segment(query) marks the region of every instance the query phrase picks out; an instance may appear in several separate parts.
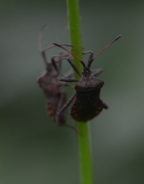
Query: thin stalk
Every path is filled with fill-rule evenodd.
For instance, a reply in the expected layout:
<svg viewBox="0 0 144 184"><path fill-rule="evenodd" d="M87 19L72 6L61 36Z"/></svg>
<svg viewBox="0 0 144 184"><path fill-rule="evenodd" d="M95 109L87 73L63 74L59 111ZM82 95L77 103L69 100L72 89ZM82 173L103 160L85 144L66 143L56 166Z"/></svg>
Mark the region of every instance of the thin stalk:
<svg viewBox="0 0 144 184"><path fill-rule="evenodd" d="M92 165L90 141L89 130L88 123L77 122L77 126L79 131L81 134L82 135L78 135L78 139L79 157L80 166L81 180L81 184L93 184L92 169ZM82 44L81 37L80 24L79 11L79 7L78 0L67 0L68 18L70 31L70 35L71 43L74 47L73 46L73 51L78 57L82 59ZM82 71L82 66L80 62L75 58L74 57L74 62L79 70L80 71ZM78 79L79 79L79 77L75 72L75 78Z"/></svg>

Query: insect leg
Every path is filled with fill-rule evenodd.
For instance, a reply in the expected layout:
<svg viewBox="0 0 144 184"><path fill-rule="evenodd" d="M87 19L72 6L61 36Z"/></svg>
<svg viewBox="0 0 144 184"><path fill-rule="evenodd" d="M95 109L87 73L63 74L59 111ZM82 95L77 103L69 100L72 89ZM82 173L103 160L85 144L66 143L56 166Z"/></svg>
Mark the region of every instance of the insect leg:
<svg viewBox="0 0 144 184"><path fill-rule="evenodd" d="M103 105L105 109L108 109L108 105L103 102Z"/></svg>
<svg viewBox="0 0 144 184"><path fill-rule="evenodd" d="M81 53L84 55L86 54L90 54L88 62L87 67L90 67L90 63L94 55L92 51L86 51Z"/></svg>
<svg viewBox="0 0 144 184"><path fill-rule="evenodd" d="M67 60L72 67L79 76L81 76L81 75L78 69L71 59L69 57Z"/></svg>
<svg viewBox="0 0 144 184"><path fill-rule="evenodd" d="M71 104L74 99L76 95L75 93L74 95L72 95L62 107L58 109L57 116L56 117L56 121L59 122L59 117L62 112Z"/></svg>
<svg viewBox="0 0 144 184"><path fill-rule="evenodd" d="M96 69L98 70L94 71L94 73L91 74L96 77L97 76L103 72L103 70L101 69Z"/></svg>
<svg viewBox="0 0 144 184"><path fill-rule="evenodd" d="M105 103L100 99L101 103L103 104L103 108L106 109L108 109L108 105Z"/></svg>
<svg viewBox="0 0 144 184"><path fill-rule="evenodd" d="M51 59L52 64L57 73L60 74L60 71L61 71L62 60L63 61L63 59L67 59L67 57L69 56L69 54L63 54L63 53L60 53L59 55L54 56ZM56 62L55 58L58 58ZM56 64L56 63L58 63ZM58 64L58 65L57 65Z"/></svg>
<svg viewBox="0 0 144 184"><path fill-rule="evenodd" d="M79 76L81 76L81 75L78 69L71 59L69 57L67 60L69 63ZM56 67L56 63L54 59L54 57L59 57L60 59L60 55L58 56L54 56L52 59L53 66L55 67L56 71L58 71L58 69ZM62 59L61 57L60 62L61 64ZM66 55L62 56L65 57L65 56ZM59 69L59 71L60 71L60 70Z"/></svg>
<svg viewBox="0 0 144 184"><path fill-rule="evenodd" d="M66 78L70 77L70 79L73 75L73 71L71 70L66 73L64 74L61 74Z"/></svg>
<svg viewBox="0 0 144 184"><path fill-rule="evenodd" d="M69 71L66 73L61 75L64 76L64 79L67 78L65 79L70 78L73 76L73 71ZM73 89L75 88L68 83L64 81L62 81L61 85L64 86L68 86L72 88Z"/></svg>
<svg viewBox="0 0 144 184"><path fill-rule="evenodd" d="M63 60L68 58L69 57L70 59L70 55L68 54L59 53L59 55L56 55L51 58L51 62L54 68L57 73L58 76L61 72L61 67ZM69 71L67 74L63 75L65 74L61 74L64 76L66 75L66 77L71 77L73 73L74 72L70 72L70 73L69 75ZM57 58L56 60L54 59Z"/></svg>
<svg viewBox="0 0 144 184"><path fill-rule="evenodd" d="M73 101L76 94L75 94L71 97L70 98L65 104L64 104L62 108L61 108L64 96L63 94L61 97L61 99L59 103L56 115L56 121L58 124L59 125L63 125L70 128L74 129L76 132L76 133L80 134L80 132L76 129L77 128L73 126L65 123L64 124L60 124L60 117L63 112L71 103Z"/></svg>
<svg viewBox="0 0 144 184"><path fill-rule="evenodd" d="M68 82L78 82L80 80L68 78L60 78L59 81Z"/></svg>
<svg viewBox="0 0 144 184"><path fill-rule="evenodd" d="M54 68L58 75L59 74L60 74L61 69L62 59L63 59L61 55L56 55L58 56L54 56L51 58L51 62ZM55 61L55 58L58 58L58 61ZM58 64L59 65L56 64L57 62Z"/></svg>
<svg viewBox="0 0 144 184"><path fill-rule="evenodd" d="M89 54L93 55L93 52L91 51L82 51L83 56L84 55Z"/></svg>

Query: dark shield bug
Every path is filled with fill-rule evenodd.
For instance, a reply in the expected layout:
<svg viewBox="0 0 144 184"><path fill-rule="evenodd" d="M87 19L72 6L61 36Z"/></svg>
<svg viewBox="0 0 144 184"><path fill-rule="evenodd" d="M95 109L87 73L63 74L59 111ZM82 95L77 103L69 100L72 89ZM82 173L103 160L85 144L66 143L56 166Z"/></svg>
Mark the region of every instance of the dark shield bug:
<svg viewBox="0 0 144 184"><path fill-rule="evenodd" d="M45 72L42 75L38 80L39 85L42 89L45 95L46 99L47 109L48 113L52 119L56 122L57 125L63 126L67 126L74 129L76 128L70 125L67 125L66 120L66 112L59 113L59 118L57 122L56 118L59 111L66 102L67 98L66 97L66 93L62 88L62 86L67 85L66 82L62 82L57 79L57 78L61 71L61 66L63 59L69 55L70 54L63 54L61 53L56 56L53 56L49 62L47 60L46 55L46 51L54 47L53 45L47 48L43 49L42 49L41 45L42 33L44 29L45 28L43 28L40 33L41 33L39 37L39 50L42 56L46 68ZM68 72L68 73L63 76L67 77L71 77L73 72ZM61 45L68 46L72 46L70 45L63 44Z"/></svg>
<svg viewBox="0 0 144 184"><path fill-rule="evenodd" d="M98 115L103 109L108 109L108 107L100 98L100 91L104 83L103 81L95 77L98 76L101 72L102 74L102 70L100 69L93 72L90 69L91 65L94 59L112 44L116 41L121 37L121 35L115 38L115 39L99 52L94 56L92 52L86 52L86 54L90 54L87 66L83 61L82 61L73 53L65 48L61 45L55 43L53 44L59 47L60 47L68 52L78 59L81 63L83 67L83 70L81 75L80 73L73 62L70 58L67 59L70 64L77 74L81 77L80 80L72 79L60 78L60 81L67 82L78 82L75 87L76 92L66 103L61 109L59 112L59 116L61 114L74 99L75 97L75 101L71 109L71 116L76 120L81 122L85 122L92 119ZM60 116L57 117L60 118Z"/></svg>

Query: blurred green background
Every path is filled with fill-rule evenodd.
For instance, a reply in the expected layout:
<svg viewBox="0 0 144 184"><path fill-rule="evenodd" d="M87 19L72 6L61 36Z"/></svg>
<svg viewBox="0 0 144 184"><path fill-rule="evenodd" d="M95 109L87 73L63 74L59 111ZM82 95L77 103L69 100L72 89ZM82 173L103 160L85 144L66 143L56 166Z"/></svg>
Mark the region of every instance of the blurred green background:
<svg viewBox="0 0 144 184"><path fill-rule="evenodd" d="M77 137L71 129L57 127L50 119L46 113L44 96L36 81L44 69L42 59L38 51L37 40L39 30L44 24L48 24L48 28L45 32L43 44L44 47L51 45L53 42L62 43L69 43L69 32L67 20L66 3L64 0L42 1L19 1L1 0L0 3L0 41L0 83L1 87L0 106L0 184L79 184L79 171L77 145ZM104 111L96 118L90 122L90 128L92 144L93 167L94 175L94 183L103 184L144 184L144 102L143 98L144 92L144 24L144 1L95 1L81 0L80 3L83 45L86 50L91 50L96 53L116 37L117 35L122 34L122 38L96 59L91 68L103 68L104 72L99 78L106 82L102 90L101 97L109 106L108 110ZM50 57L57 52L56 50L52 50L47 57ZM71 67L65 62L64 71L68 70ZM73 124L74 122L68 114L68 121Z"/></svg>

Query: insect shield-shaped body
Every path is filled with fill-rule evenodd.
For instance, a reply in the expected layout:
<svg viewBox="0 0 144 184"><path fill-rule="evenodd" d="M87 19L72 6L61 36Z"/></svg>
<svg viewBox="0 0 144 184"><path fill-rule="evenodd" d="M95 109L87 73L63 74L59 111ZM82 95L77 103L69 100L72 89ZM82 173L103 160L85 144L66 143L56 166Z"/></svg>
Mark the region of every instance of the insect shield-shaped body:
<svg viewBox="0 0 144 184"><path fill-rule="evenodd" d="M92 119L96 116L104 109L108 109L108 107L100 98L100 91L102 87L104 84L104 82L97 78L96 78L102 71L103 70L99 69L94 72L93 73L90 69L91 65L94 59L112 44L121 37L121 35L115 38L115 39L99 52L94 56L92 52L86 52L83 54L90 54L89 60L87 65L82 61L73 53L62 46L58 44L54 43L54 45L55 45L62 48L72 55L80 61L83 67L83 70L82 75L79 71L71 59L67 59L70 64L77 74L81 77L80 80L61 78L60 81L69 82L78 82L75 87L76 92L66 103L63 107L62 107L60 112L63 112L72 101L75 96L75 101L73 105L72 104L71 115L75 120L82 122L85 122Z"/></svg>
<svg viewBox="0 0 144 184"><path fill-rule="evenodd" d="M75 120L84 122L92 119L96 116L101 112L103 108L107 109L108 107L104 104L100 98L100 91L102 87L104 84L104 82L94 77L91 73L90 69L87 67L85 67L82 73L82 76L75 87L76 91L76 99L73 105L71 110L71 114L72 116Z"/></svg>
<svg viewBox="0 0 144 184"><path fill-rule="evenodd" d="M63 54L61 53L57 55L52 57L48 63L48 61L46 55L46 51L50 49L55 47L53 45L47 48L43 49L42 48L41 44L42 34L45 28L46 27L43 27L40 33L39 38L39 50L43 59L46 69L44 73L42 75L38 80L39 85L42 89L45 95L46 99L47 109L48 113L52 119L57 123L55 124L62 126L66 126L72 128L76 130L75 127L72 126L67 124L66 121L66 112L63 112L59 113L59 109L63 108L62 107L66 102L66 93L62 88L62 86L67 85L66 82L62 82L57 79L61 71L61 67L63 59L65 59L70 54ZM73 72L69 72L63 76L68 77L70 78L72 76ZM71 47L71 45L63 44L62 45ZM59 115L59 119L55 118Z"/></svg>
<svg viewBox="0 0 144 184"><path fill-rule="evenodd" d="M60 109L66 101L66 94L61 88L64 83L60 82L57 78L59 74L59 72L55 70L53 65L52 62L46 62L46 69L44 73L42 75L38 80L38 82L44 93L46 98L46 102L47 108L48 113L53 120L55 121L56 115L58 111L59 107ZM55 122L59 125L64 125L66 124L65 113L64 111L63 113L61 113L59 120L59 122ZM59 66L62 61L62 57L59 56L57 62ZM53 63L55 62L55 66L56 66L56 62L52 57Z"/></svg>

